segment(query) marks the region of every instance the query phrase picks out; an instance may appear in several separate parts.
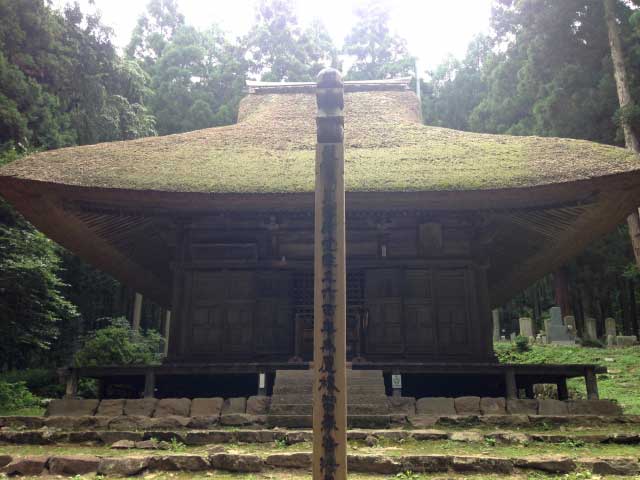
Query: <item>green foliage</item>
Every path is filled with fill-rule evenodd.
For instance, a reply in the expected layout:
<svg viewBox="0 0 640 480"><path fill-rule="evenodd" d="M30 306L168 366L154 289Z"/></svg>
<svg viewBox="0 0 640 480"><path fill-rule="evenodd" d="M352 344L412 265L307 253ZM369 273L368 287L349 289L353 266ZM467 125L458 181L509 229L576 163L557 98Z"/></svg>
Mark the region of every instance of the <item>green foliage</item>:
<svg viewBox="0 0 640 480"><path fill-rule="evenodd" d="M66 7L61 13L42 0L0 0L0 72L0 150L16 147L25 149L31 146L45 149L75 144L133 138L155 133L153 122L144 105L144 101L149 92L147 80L135 63L121 60L111 42L112 31L102 24L98 15L83 15L77 4Z"/></svg>
<svg viewBox="0 0 640 480"><path fill-rule="evenodd" d="M108 325L89 334L82 341L82 346L75 354L74 362L76 366L97 366L142 364L151 365L160 363L163 339L159 333L153 330L141 333L133 330L125 318L117 318L111 320Z"/></svg>
<svg viewBox="0 0 640 480"><path fill-rule="evenodd" d="M526 352L532 349L528 338L524 336L518 335L515 339L514 346L516 351L522 353Z"/></svg>
<svg viewBox="0 0 640 480"><path fill-rule="evenodd" d="M318 72L326 66L339 66L337 51L324 25L317 19L305 29L300 25L291 0L260 0L257 6L254 24L244 40L248 57L250 61L250 71L265 81L313 81Z"/></svg>
<svg viewBox="0 0 640 480"><path fill-rule="evenodd" d="M78 318L76 308L64 297L63 290L66 286L60 279L60 259L56 245L18 217L6 203L2 202L0 206L0 290L2 297L0 304L0 316L3 320L0 324L0 358L4 358L8 368L25 368L33 356L51 348L52 344L58 337L61 325L72 323Z"/></svg>
<svg viewBox="0 0 640 480"><path fill-rule="evenodd" d="M354 62L347 75L348 80L362 80L383 79L414 74L415 58L409 54L406 42L403 38L391 32L389 25L390 14L389 3L383 0L376 0L362 5L354 9L357 19L351 31L345 39L343 53L354 57Z"/></svg>
<svg viewBox="0 0 640 480"><path fill-rule="evenodd" d="M46 398L54 398L61 397L64 393L64 386L60 384L57 373L53 370L42 368L30 368L28 369L7 371L0 374L0 381L13 384L18 383L24 384L30 392L39 397Z"/></svg>
<svg viewBox="0 0 640 480"><path fill-rule="evenodd" d="M202 32L187 26L178 29L166 44L152 71L152 84L155 94L151 103L152 109L157 121L158 131L163 134L187 131L232 123L236 118L237 106L242 96L246 69L246 63L239 48L229 42L216 26Z"/></svg>
<svg viewBox="0 0 640 480"><path fill-rule="evenodd" d="M172 437L170 442L169 443L169 450L174 453L178 453L183 452L186 450L186 446L183 442L179 441L176 437Z"/></svg>
<svg viewBox="0 0 640 480"><path fill-rule="evenodd" d="M27 408L36 407L40 404L40 399L31 393L24 382L10 383L0 379L0 411L4 412Z"/></svg>
<svg viewBox="0 0 640 480"><path fill-rule="evenodd" d="M396 474L394 478L402 480L418 480L420 479L420 475L411 471L412 470L408 470Z"/></svg>

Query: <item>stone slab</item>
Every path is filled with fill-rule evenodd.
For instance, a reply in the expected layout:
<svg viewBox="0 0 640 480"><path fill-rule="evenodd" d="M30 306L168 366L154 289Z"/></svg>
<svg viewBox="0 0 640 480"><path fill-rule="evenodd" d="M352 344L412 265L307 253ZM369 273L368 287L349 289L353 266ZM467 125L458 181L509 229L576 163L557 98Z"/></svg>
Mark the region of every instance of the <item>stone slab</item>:
<svg viewBox="0 0 640 480"><path fill-rule="evenodd" d="M102 416L113 417L119 416L124 414L124 409L125 399L105 399L100 401L100 403L96 412L96 415Z"/></svg>
<svg viewBox="0 0 640 480"><path fill-rule="evenodd" d="M69 417L74 416L90 416L94 415L99 405L99 401L94 399L54 399L48 404L45 416L65 416Z"/></svg>
<svg viewBox="0 0 640 480"><path fill-rule="evenodd" d="M221 414L242 414L246 413L247 398L242 397L238 397L236 398L229 398L224 401Z"/></svg>
<svg viewBox="0 0 640 480"><path fill-rule="evenodd" d="M388 397L389 412L393 414L403 414L407 415L412 416L416 414L416 399L413 397L394 397Z"/></svg>
<svg viewBox="0 0 640 480"><path fill-rule="evenodd" d="M454 399L454 404L457 415L477 415L481 414L480 403L480 397L476 396L464 396L462 397L458 397Z"/></svg>
<svg viewBox="0 0 640 480"><path fill-rule="evenodd" d="M480 400L480 410L483 415L502 415L506 414L506 402L505 398L501 397L482 397Z"/></svg>
<svg viewBox="0 0 640 480"><path fill-rule="evenodd" d="M48 457L44 456L26 456L15 458L13 460L0 470L0 472L8 476L22 475L23 476L34 476L43 474L46 470L46 468Z"/></svg>
<svg viewBox="0 0 640 480"><path fill-rule="evenodd" d="M124 414L128 416L141 416L150 417L152 416L156 406L157 400L153 398L147 398L143 399L127 399L125 403L124 410Z"/></svg>
<svg viewBox="0 0 640 480"><path fill-rule="evenodd" d="M86 455L81 456L75 455L64 455L62 456L54 456L49 458L48 465L49 473L53 475L62 475L66 476L85 475L91 473L97 472L100 461L100 458L96 456Z"/></svg>
<svg viewBox="0 0 640 480"><path fill-rule="evenodd" d="M162 417L172 416L189 417L191 405L191 400L187 398L170 398L166 399L162 399L157 402L153 415L155 417L161 418Z"/></svg>
<svg viewBox="0 0 640 480"><path fill-rule="evenodd" d="M246 404L246 413L250 415L264 415L268 413L271 401L271 397L267 396L252 396L247 399Z"/></svg>
<svg viewBox="0 0 640 480"><path fill-rule="evenodd" d="M538 411L538 401L534 399L508 399L506 403L506 408L508 414L513 414L537 415Z"/></svg>
<svg viewBox="0 0 640 480"><path fill-rule="evenodd" d="M221 412L224 401L224 399L219 397L212 398L194 398L191 403L191 408L190 415L193 417L206 417L219 416Z"/></svg>
<svg viewBox="0 0 640 480"><path fill-rule="evenodd" d="M569 413L567 403L563 401L552 399L539 399L538 402L538 415L549 415L553 416L558 415L566 415Z"/></svg>
<svg viewBox="0 0 640 480"><path fill-rule="evenodd" d="M457 415L453 398L435 397L425 397L416 401L416 411L417 415Z"/></svg>

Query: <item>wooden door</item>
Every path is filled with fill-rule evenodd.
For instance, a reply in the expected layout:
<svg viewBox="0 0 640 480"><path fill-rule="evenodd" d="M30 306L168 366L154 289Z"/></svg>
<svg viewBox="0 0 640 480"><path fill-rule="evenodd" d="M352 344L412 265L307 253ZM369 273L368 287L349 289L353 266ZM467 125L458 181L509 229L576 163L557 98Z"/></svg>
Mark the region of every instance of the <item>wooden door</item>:
<svg viewBox="0 0 640 480"><path fill-rule="evenodd" d="M254 273L245 271L209 271L205 272L192 272L192 286L190 300L189 316L190 334L190 348L186 355L204 356L223 359L227 356L245 357L251 354L253 350L252 340L253 336L253 311L255 303Z"/></svg>
<svg viewBox="0 0 640 480"><path fill-rule="evenodd" d="M287 272L260 272L257 277L257 296L254 325L255 339L255 353L264 356L290 356L293 352L293 312L291 303L292 287L291 275Z"/></svg>
<svg viewBox="0 0 640 480"><path fill-rule="evenodd" d="M437 332L434 311L433 286L433 275L432 270L409 270L405 271L404 292L404 317L406 350L408 354L423 355L434 355L437 351Z"/></svg>
<svg viewBox="0 0 640 480"><path fill-rule="evenodd" d="M470 345L471 317L469 309L469 304L471 293L469 271L465 269L453 269L449 270L439 270L437 275L438 333L438 344L441 355L466 356L472 354L472 345Z"/></svg>
<svg viewBox="0 0 640 480"><path fill-rule="evenodd" d="M402 319L401 270L368 270L365 275L365 304L368 314L368 323L365 333L366 355L372 355L401 354L404 350Z"/></svg>

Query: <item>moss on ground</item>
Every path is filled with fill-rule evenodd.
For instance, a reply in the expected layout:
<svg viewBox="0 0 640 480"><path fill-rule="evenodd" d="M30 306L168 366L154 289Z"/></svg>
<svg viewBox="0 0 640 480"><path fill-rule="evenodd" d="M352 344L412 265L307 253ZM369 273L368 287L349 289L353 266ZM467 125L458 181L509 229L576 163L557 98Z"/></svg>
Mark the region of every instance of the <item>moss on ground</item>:
<svg viewBox="0 0 640 480"><path fill-rule="evenodd" d="M495 344L495 350L501 362L506 363L543 364L596 364L608 367L608 373L598 375L598 383L600 398L616 400L627 414L640 414L640 346L621 348L587 348L575 346L533 346L529 352L517 352L510 343L499 342ZM577 378L569 381L569 386L571 393L579 398L586 398L586 393L584 379Z"/></svg>

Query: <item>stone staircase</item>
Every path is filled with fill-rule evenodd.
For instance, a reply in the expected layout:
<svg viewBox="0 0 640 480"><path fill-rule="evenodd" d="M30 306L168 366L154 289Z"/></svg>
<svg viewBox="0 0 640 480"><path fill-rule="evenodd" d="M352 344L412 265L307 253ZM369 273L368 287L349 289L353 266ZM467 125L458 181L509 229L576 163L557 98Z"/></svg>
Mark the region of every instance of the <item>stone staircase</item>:
<svg viewBox="0 0 640 480"><path fill-rule="evenodd" d="M268 418L270 425L285 427L311 427L313 374L313 370L278 370L276 375ZM347 372L347 410L349 422L353 427L363 423L384 425L389 422L389 406L385 391L384 382L382 371L374 370L349 370Z"/></svg>

